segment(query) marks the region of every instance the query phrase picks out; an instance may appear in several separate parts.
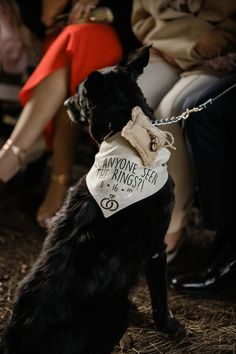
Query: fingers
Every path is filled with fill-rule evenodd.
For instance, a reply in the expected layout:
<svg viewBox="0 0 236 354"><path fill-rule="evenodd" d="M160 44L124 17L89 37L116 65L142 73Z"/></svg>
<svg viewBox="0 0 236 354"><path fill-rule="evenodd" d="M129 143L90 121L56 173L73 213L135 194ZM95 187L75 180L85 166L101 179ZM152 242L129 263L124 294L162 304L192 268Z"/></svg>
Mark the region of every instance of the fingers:
<svg viewBox="0 0 236 354"><path fill-rule="evenodd" d="M79 2L74 5L70 15L69 18L69 23L73 23L83 18L85 19L90 17L91 11L96 7L95 2L85 3Z"/></svg>
<svg viewBox="0 0 236 354"><path fill-rule="evenodd" d="M75 22L82 17L83 9L84 5L80 4L81 3L76 3L73 7L70 13L68 21L69 23L73 23Z"/></svg>
<svg viewBox="0 0 236 354"><path fill-rule="evenodd" d="M87 4L89 5L85 6L83 17L88 18L92 10L95 9L95 5L91 4Z"/></svg>

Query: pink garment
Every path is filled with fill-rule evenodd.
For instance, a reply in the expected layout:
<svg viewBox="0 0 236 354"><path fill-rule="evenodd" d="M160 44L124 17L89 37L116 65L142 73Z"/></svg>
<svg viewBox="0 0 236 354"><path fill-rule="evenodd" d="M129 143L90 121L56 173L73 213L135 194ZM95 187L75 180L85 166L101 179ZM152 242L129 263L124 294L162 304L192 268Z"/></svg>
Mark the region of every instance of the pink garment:
<svg viewBox="0 0 236 354"><path fill-rule="evenodd" d="M29 55L28 50L23 41L21 37L21 30L22 24L20 20L19 14L16 7L11 0L0 0L0 65L4 72L11 74L23 74L29 64Z"/></svg>

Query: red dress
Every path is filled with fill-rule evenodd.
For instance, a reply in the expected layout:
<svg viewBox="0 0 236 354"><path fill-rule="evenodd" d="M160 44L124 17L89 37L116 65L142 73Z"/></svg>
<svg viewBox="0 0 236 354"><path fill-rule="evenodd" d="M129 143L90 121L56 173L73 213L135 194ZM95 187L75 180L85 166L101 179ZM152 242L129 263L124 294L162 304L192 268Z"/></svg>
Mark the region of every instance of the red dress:
<svg viewBox="0 0 236 354"><path fill-rule="evenodd" d="M75 95L77 85L83 81L92 71L116 64L120 59L122 55L122 48L120 42L116 33L112 26L105 24L84 23L86 24L74 24L66 26L62 32L57 37L45 42L45 54L34 71L20 91L20 100L23 106L26 104L30 97L34 88L44 79L53 72L65 66L69 66L70 70L70 94ZM51 131L50 123L46 130Z"/></svg>

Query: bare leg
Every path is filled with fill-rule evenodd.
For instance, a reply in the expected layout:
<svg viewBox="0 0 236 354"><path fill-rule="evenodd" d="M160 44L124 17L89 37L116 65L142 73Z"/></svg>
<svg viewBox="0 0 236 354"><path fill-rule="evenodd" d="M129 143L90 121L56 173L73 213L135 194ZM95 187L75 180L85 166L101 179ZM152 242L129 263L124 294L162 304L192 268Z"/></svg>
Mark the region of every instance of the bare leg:
<svg viewBox="0 0 236 354"><path fill-rule="evenodd" d="M165 240L167 247L168 262L172 259L178 250L183 239L186 214L186 207L189 203L193 194L195 181L194 171L191 163L185 143L182 130L179 125L176 123L163 128L172 133L175 139L175 143L176 151L172 152L171 157L168 163L169 171L175 183L175 206L172 215L171 221ZM203 88L210 87L219 81L219 76L193 74L191 75L181 77L168 93L163 98L155 112L156 116L162 118L175 116L179 114L183 111L183 104L187 97L188 97L197 90Z"/></svg>
<svg viewBox="0 0 236 354"><path fill-rule="evenodd" d="M168 131L172 133L175 139L175 144L176 150L171 151L171 158L168 163L169 172L175 183L175 187L174 191L175 195L175 203L168 231L165 238L165 242L167 246L167 259L169 264L176 255L183 241L186 219L186 208L189 203L190 205L191 198L193 194L194 184L194 172L185 144L181 127L177 124L168 125Z"/></svg>
<svg viewBox="0 0 236 354"><path fill-rule="evenodd" d="M68 84L69 80L68 75L68 68L65 67L58 70L49 76L38 85L34 90L32 96L24 108L19 119L17 124L10 137L14 144L20 147L21 149L26 150L30 147L41 133L50 119L55 116L68 94ZM6 150L0 150L0 179L6 182L17 173L20 168L19 163L15 155L13 154L11 149Z"/></svg>
<svg viewBox="0 0 236 354"><path fill-rule="evenodd" d="M65 108L63 106L57 114L53 139L52 154L52 177L49 183L49 186L44 200L37 214L37 220L40 226L46 227L52 216L59 210L62 205L70 183L75 154L78 135L78 129L69 119Z"/></svg>

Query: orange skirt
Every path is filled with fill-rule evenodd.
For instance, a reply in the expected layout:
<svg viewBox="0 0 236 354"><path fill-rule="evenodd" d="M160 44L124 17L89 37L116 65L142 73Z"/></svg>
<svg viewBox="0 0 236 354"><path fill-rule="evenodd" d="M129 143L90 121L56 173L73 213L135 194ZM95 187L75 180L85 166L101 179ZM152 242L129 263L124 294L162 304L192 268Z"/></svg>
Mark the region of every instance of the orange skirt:
<svg viewBox="0 0 236 354"><path fill-rule="evenodd" d="M96 24L87 23L83 24L75 24L66 26L60 34L53 38L47 40L44 45L45 53L38 65L21 90L19 96L21 104L24 106L31 97L33 89L43 80L52 73L61 68L67 66L70 68L70 94L74 95L76 91L76 87L93 71L108 66L115 65L122 58L122 48L120 42L116 33L112 26L105 24ZM46 130L46 135L51 137L53 124L49 124Z"/></svg>

